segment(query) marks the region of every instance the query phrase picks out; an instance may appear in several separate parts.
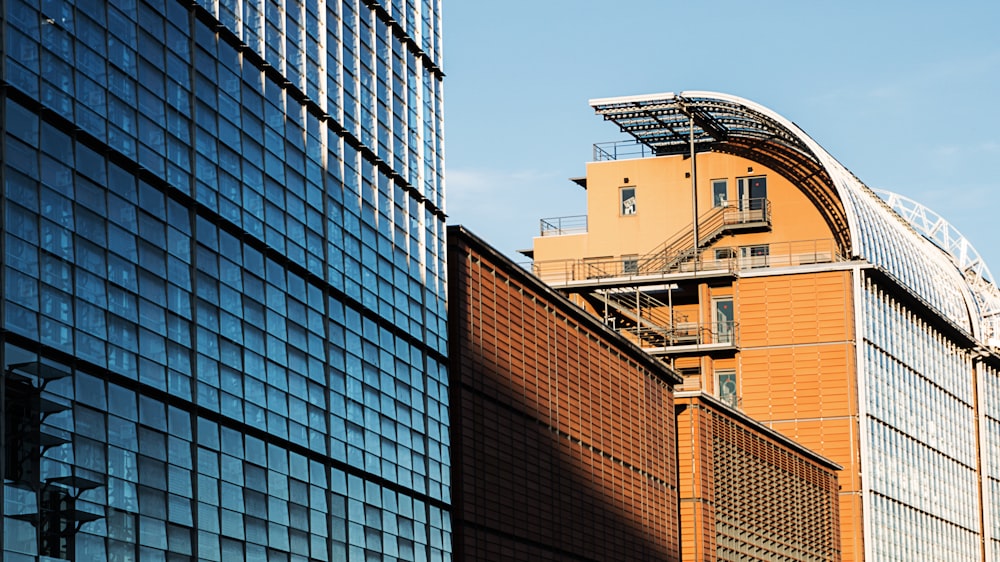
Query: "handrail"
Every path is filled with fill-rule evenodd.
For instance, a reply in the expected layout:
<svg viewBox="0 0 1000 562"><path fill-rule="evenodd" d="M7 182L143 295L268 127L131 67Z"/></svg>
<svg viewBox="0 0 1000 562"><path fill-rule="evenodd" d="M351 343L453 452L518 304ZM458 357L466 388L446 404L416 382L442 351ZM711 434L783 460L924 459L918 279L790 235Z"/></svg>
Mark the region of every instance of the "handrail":
<svg viewBox="0 0 1000 562"><path fill-rule="evenodd" d="M540 219L540 236L555 236L586 233L588 229L588 215L574 215L572 216L566 216Z"/></svg>
<svg viewBox="0 0 1000 562"><path fill-rule="evenodd" d="M698 219L699 233L698 249L706 247L714 241L724 232L737 225L759 224L770 225L771 221L770 203L765 197L727 202L720 206L716 206L702 214ZM695 251L691 242L694 235L693 225L680 230L655 249L644 256L648 273L654 273L660 269L670 269L679 260L683 260Z"/></svg>
<svg viewBox="0 0 1000 562"><path fill-rule="evenodd" d="M612 161L622 159L644 158L657 155L647 144L632 140L624 141L611 141L593 144L593 160L598 162L603 161Z"/></svg>
<svg viewBox="0 0 1000 562"><path fill-rule="evenodd" d="M765 198L754 198L750 199L738 200L734 203L728 201L724 206L725 210L723 222L725 226L731 226L758 223L771 224L771 204L769 200Z"/></svg>
<svg viewBox="0 0 1000 562"><path fill-rule="evenodd" d="M700 249L697 255L689 251L666 256L640 257L626 256L598 259L576 259L536 261L531 264L531 271L543 281L554 284L608 278L633 278L676 273L700 271L733 273L744 270L842 262L846 260L837 247L835 241L831 239L822 239L793 241L756 245L767 249L765 254L761 255L743 251L748 247L732 246L715 246Z"/></svg>
<svg viewBox="0 0 1000 562"><path fill-rule="evenodd" d="M597 297L614 308L628 320L634 322L637 326L648 325L655 327L670 327L687 321L687 314L680 314L676 311L668 312L670 308L667 304L644 292L632 290L611 290L598 293Z"/></svg>
<svg viewBox="0 0 1000 562"><path fill-rule="evenodd" d="M536 261L531 264L532 272L545 282L554 283L611 278L631 278L659 274L696 271L723 271L734 272L737 268L737 263L734 257L722 259L695 259L686 254L676 259L671 267L667 268L662 267L654 268L647 266L642 258L630 257L624 260L620 257L595 260L579 259Z"/></svg>
<svg viewBox="0 0 1000 562"><path fill-rule="evenodd" d="M654 271L658 269L667 269L670 258L682 255L684 249L691 247L690 243L694 235L694 229L692 225L679 231L651 251L640 258L645 266L644 271ZM716 207L711 209L698 218L698 223L700 227L704 225L711 229L711 225L720 220L724 211L724 207Z"/></svg>
<svg viewBox="0 0 1000 562"><path fill-rule="evenodd" d="M704 323L694 322L682 323L670 328L637 327L624 330L642 343L644 348L657 347L671 347L685 345L704 345L709 344L736 345L739 339L738 330L739 326L738 322L731 321L711 322Z"/></svg>

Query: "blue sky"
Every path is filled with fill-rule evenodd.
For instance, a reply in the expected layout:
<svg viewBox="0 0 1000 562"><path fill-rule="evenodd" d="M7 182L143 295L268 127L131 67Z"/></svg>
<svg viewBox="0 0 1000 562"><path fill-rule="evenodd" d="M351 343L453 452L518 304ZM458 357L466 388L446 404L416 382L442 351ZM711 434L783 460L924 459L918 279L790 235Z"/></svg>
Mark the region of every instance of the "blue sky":
<svg viewBox="0 0 1000 562"><path fill-rule="evenodd" d="M583 175L594 143L623 139L616 127L595 116L587 101L594 98L690 90L718 91L750 99L792 120L867 185L900 193L936 211L957 228L983 256L995 277L1000 274L1000 73L1000 2L995 0L830 2L717 0L712 2L551 0L445 0L444 11L447 212L451 223L462 224L517 261L526 261L515 250L530 248L541 218L585 214L585 192L567 179Z"/></svg>

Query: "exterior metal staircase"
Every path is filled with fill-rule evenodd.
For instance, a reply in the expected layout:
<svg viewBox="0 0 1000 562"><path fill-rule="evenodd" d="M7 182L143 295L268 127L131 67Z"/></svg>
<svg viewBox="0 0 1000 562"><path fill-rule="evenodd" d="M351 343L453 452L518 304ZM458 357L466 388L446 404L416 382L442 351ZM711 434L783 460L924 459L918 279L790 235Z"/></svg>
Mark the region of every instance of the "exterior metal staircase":
<svg viewBox="0 0 1000 562"><path fill-rule="evenodd" d="M644 292L630 288L620 288L595 293L596 298L608 307L608 313L614 312L614 318L605 313L606 320L613 319L615 329L632 333L638 337L644 347L661 347L668 344L664 343L679 326L687 326L687 315L671 314L668 305Z"/></svg>
<svg viewBox="0 0 1000 562"><path fill-rule="evenodd" d="M49 560L75 560L75 536L84 524L104 518L101 514L79 508L79 500L84 492L105 486L104 481L77 472L76 467L69 467L70 473L50 474L43 464L50 460L45 454L56 448L63 448L62 456L73 459L73 441L67 431L46 423L49 416L72 409L69 405L45 398L47 383L72 376L69 370L35 361L10 365L2 374L3 411L1 417L4 444L2 470L6 484L24 491L33 499L20 507L27 512L8 514L9 518L30 523L35 529L35 539L38 558Z"/></svg>
<svg viewBox="0 0 1000 562"><path fill-rule="evenodd" d="M669 349L682 350L708 345L719 345L723 348L736 345L738 325L734 322L705 322L689 321L688 315L675 312L665 303L639 289L630 287L597 291L589 295L598 305L603 304L605 321L613 329L630 337L643 348L657 354L665 352Z"/></svg>
<svg viewBox="0 0 1000 562"><path fill-rule="evenodd" d="M694 249L691 243L694 233L694 224L679 231L648 253L639 259L640 273L657 273L670 270L678 264L693 257ZM724 207L715 207L698 218L699 227L710 234L699 238L698 246L702 248L719 237L723 231L723 221Z"/></svg>
<svg viewBox="0 0 1000 562"><path fill-rule="evenodd" d="M724 234L732 230L770 226L770 208L767 199L756 199L742 202L737 206L731 204L713 208L698 217L699 237L697 250L704 249L716 241ZM681 264L698 259L696 248L691 244L694 234L694 225L690 225L676 233L650 252L638 259L639 274L653 274L672 271Z"/></svg>
<svg viewBox="0 0 1000 562"><path fill-rule="evenodd" d="M642 348L663 349L710 344L731 345L735 343L736 324L732 322L688 322L686 315L677 315L667 303L658 300L641 287L618 287L590 293L593 305L605 307L605 319L619 332L630 334ZM765 229L770 227L770 210L766 198L739 202L710 209L698 218L699 236L697 248L693 245L694 231L693 224L679 231L650 252L635 260L633 269L626 272L635 275L653 275L676 271L686 263L700 261L700 251L709 247L725 234L737 230ZM587 278L612 276L615 272L609 268L618 267L621 262L599 262L588 264Z"/></svg>

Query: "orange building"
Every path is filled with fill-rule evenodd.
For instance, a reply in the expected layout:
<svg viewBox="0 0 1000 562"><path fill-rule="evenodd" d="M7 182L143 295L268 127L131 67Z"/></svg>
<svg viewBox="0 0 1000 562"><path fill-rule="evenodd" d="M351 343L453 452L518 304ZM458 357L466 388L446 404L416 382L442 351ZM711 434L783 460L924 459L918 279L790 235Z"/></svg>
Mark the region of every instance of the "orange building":
<svg viewBox="0 0 1000 562"><path fill-rule="evenodd" d="M840 467L804 448L780 433L765 427L706 393L691 391L676 394L680 498L683 560L700 561L711 560L840 561L836 469Z"/></svg>
<svg viewBox="0 0 1000 562"><path fill-rule="evenodd" d="M995 514L1000 485L1000 407L987 397L1000 397L997 346L1000 293L970 245L929 211L892 193L880 198L786 118L752 102L724 94L689 92L593 100L595 112L633 137L633 141L597 145L585 177L574 180L586 189L588 216L544 219L533 247L534 273L684 376L684 390L706 392L839 465L841 546L844 560L987 560L1000 555L1000 525Z"/></svg>

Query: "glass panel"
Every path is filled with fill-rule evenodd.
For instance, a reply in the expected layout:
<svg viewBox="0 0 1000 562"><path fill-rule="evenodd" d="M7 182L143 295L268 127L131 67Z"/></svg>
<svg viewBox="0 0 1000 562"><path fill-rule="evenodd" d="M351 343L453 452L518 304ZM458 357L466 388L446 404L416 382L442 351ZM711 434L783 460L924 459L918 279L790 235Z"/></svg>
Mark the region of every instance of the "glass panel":
<svg viewBox="0 0 1000 562"><path fill-rule="evenodd" d="M726 298L714 299L715 319L714 333L716 334L715 343L733 343L734 314L732 297Z"/></svg>
<svg viewBox="0 0 1000 562"><path fill-rule="evenodd" d="M713 207L724 207L727 205L728 193L728 184L727 180L724 179L720 180L712 180L713 200Z"/></svg>
<svg viewBox="0 0 1000 562"><path fill-rule="evenodd" d="M636 187L625 187L620 189L620 211L621 215L633 215L637 213L636 198Z"/></svg>
<svg viewBox="0 0 1000 562"><path fill-rule="evenodd" d="M720 400L734 408L738 406L736 375L735 370L721 370L716 372L717 394Z"/></svg>

